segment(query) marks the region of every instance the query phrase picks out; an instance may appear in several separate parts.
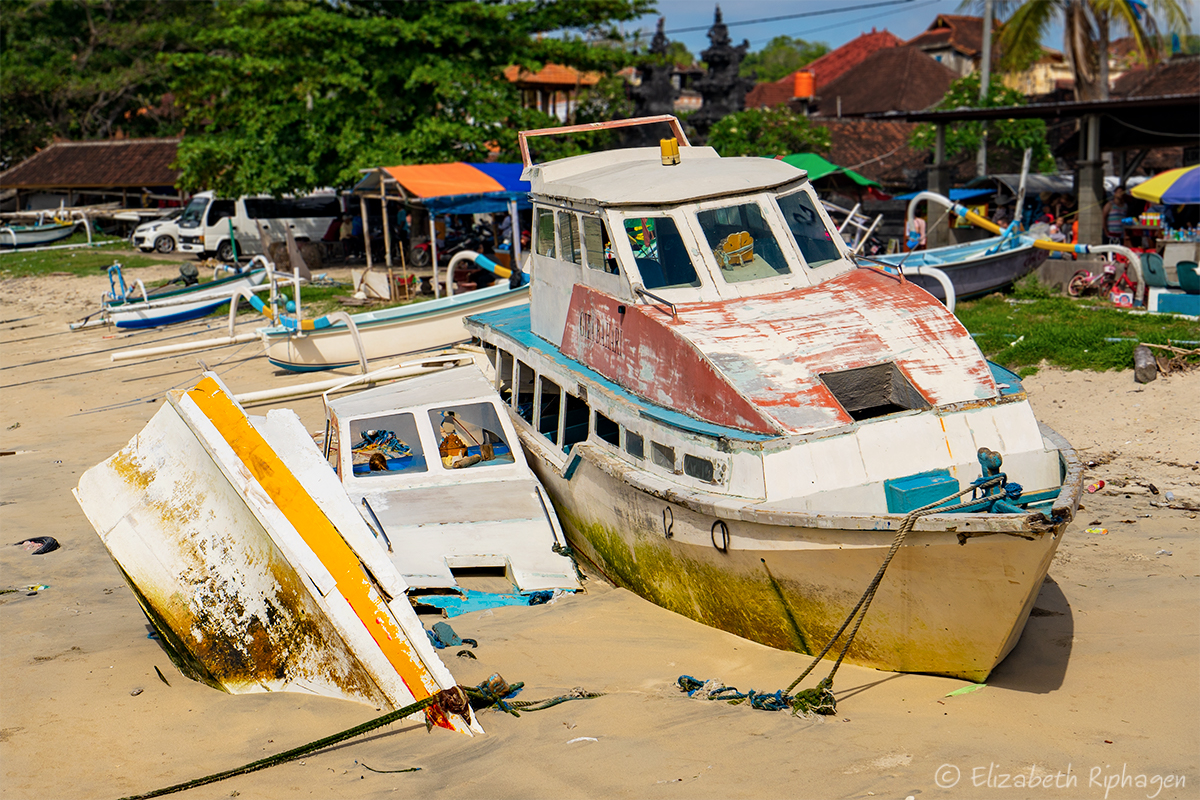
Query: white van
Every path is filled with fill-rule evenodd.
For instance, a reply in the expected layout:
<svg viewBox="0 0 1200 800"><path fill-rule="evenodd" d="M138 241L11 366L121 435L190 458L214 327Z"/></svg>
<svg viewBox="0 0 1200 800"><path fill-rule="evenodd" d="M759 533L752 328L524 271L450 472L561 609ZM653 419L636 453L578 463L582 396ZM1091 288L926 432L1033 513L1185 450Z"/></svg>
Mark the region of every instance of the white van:
<svg viewBox="0 0 1200 800"><path fill-rule="evenodd" d="M236 200L216 198L212 192L200 192L192 198L177 221L179 229L179 250L203 257L214 255L225 262L233 258L231 239L236 243L238 257L261 254L261 243L255 220L261 223L267 234L277 241L284 241L286 229L291 229L297 241L319 241L334 221L343 214L341 199L331 192L299 197L276 198L267 196L241 197Z"/></svg>

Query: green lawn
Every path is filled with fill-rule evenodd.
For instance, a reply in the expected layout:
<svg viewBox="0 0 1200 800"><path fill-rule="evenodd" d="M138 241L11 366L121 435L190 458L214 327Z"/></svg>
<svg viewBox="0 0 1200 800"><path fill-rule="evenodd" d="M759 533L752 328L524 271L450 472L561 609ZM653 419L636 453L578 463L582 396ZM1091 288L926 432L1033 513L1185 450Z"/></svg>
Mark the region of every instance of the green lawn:
<svg viewBox="0 0 1200 800"><path fill-rule="evenodd" d="M166 263L154 254L146 255L130 252L128 240L94 233L93 242L103 241L114 243L99 247L37 252L11 251L0 251L0 279L42 275L54 272L66 272L78 275L95 274L107 268L115 260L119 260L125 268L135 268ZM77 233L55 244L87 244L86 233Z"/></svg>
<svg viewBox="0 0 1200 800"><path fill-rule="evenodd" d="M1130 313L1094 297L1075 299L1055 294L1039 284L1034 276L1027 276L1006 296L994 295L958 304L956 313L988 359L1026 376L1034 373L1041 361L1060 367L1101 371L1133 367L1133 351L1138 342L1177 345L1190 348L1200 347L1200 328L1200 323L1170 316Z"/></svg>

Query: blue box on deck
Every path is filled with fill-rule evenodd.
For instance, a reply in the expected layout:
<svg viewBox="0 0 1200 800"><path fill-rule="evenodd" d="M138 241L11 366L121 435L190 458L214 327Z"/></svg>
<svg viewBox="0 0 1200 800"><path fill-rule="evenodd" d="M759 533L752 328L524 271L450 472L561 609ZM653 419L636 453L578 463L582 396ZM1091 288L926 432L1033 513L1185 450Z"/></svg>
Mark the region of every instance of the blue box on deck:
<svg viewBox="0 0 1200 800"><path fill-rule="evenodd" d="M904 514L950 496L959 491L959 484L950 474L948 470L940 469L884 481L888 512Z"/></svg>

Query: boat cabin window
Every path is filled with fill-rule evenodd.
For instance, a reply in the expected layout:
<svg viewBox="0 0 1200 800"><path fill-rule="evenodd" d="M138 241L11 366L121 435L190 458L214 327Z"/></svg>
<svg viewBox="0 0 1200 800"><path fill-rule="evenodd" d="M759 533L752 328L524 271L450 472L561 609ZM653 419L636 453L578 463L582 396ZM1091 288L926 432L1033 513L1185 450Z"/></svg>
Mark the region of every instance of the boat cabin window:
<svg viewBox="0 0 1200 800"><path fill-rule="evenodd" d="M418 434L414 415L409 412L351 420L350 433L353 475L357 478L367 478L396 473L422 473L428 470Z"/></svg>
<svg viewBox="0 0 1200 800"><path fill-rule="evenodd" d="M628 454L639 460L644 458L644 441L642 436L627 429L625 431L625 449Z"/></svg>
<svg viewBox="0 0 1200 800"><path fill-rule="evenodd" d="M543 376L540 380L540 391L539 408L537 430L553 443L558 444L559 415L561 404L561 389L557 384Z"/></svg>
<svg viewBox="0 0 1200 800"><path fill-rule="evenodd" d="M652 441L652 459L653 463L668 470L673 472L675 469L675 453L674 448Z"/></svg>
<svg viewBox="0 0 1200 800"><path fill-rule="evenodd" d="M532 425L533 421L534 393L534 371L526 363L518 361L516 367L516 375L514 379L515 393L515 407L519 416Z"/></svg>
<svg viewBox="0 0 1200 800"><path fill-rule="evenodd" d="M490 403L470 403L432 409L428 413L439 443L439 456L444 467L448 469L474 468L514 463L515 459L509 445L499 432L503 430L494 406Z"/></svg>
<svg viewBox="0 0 1200 800"><path fill-rule="evenodd" d="M597 438L615 447L620 447L620 437L619 426L613 421L604 415L597 411L594 416L594 427Z"/></svg>
<svg viewBox="0 0 1200 800"><path fill-rule="evenodd" d="M814 268L826 265L841 258L841 253L833 238L834 234L827 228L809 195L802 190L776 199L791 233L809 268Z"/></svg>
<svg viewBox="0 0 1200 800"><path fill-rule="evenodd" d="M562 448L564 452L569 452L571 447L576 443L586 441L588 434L589 417L590 409L586 400L571 394L567 394L566 399Z"/></svg>
<svg viewBox="0 0 1200 800"><path fill-rule="evenodd" d="M340 453L337 422L335 417L327 421L326 432L326 438L323 443L326 457L336 473L340 475Z"/></svg>
<svg viewBox="0 0 1200 800"><path fill-rule="evenodd" d="M619 270L606 224L596 217L584 216L582 226L584 247L586 254L587 267L610 274L619 274Z"/></svg>
<svg viewBox="0 0 1200 800"><path fill-rule="evenodd" d="M553 258L556 254L555 239L555 231L553 211L545 209L538 209L535 225L536 245L537 254Z"/></svg>
<svg viewBox="0 0 1200 800"><path fill-rule="evenodd" d="M498 350L496 365L496 388L504 402L508 405L512 405L514 358L512 354L503 350Z"/></svg>
<svg viewBox="0 0 1200 800"><path fill-rule="evenodd" d="M701 285L675 221L669 217L649 217L643 218L625 219L624 226L644 287L648 290L689 287L697 287Z"/></svg>
<svg viewBox="0 0 1200 800"><path fill-rule="evenodd" d="M724 279L728 283L757 280L791 274L778 242L763 216L760 206L755 201L736 205L704 210L697 213L698 220Z"/></svg>
<svg viewBox="0 0 1200 800"><path fill-rule="evenodd" d="M683 459L685 475L707 482L714 482L714 466L712 461L694 456L690 454L685 454Z"/></svg>
<svg viewBox="0 0 1200 800"><path fill-rule="evenodd" d="M559 239L561 247L561 259L577 264L582 264L578 222L578 217L572 212L558 211Z"/></svg>

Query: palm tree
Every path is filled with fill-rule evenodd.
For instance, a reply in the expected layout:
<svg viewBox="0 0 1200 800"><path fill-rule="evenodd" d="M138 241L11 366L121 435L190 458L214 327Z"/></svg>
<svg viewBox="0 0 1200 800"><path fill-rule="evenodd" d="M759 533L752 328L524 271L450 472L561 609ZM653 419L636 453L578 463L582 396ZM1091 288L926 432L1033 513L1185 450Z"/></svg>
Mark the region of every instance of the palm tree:
<svg viewBox="0 0 1200 800"><path fill-rule="evenodd" d="M1148 64L1155 59L1162 36L1173 32L1184 33L1188 30L1188 16L1177 0L993 0L997 18L1007 18L996 41L1001 52L1000 69L1024 69L1042 54L1042 41L1054 19L1061 19L1064 27L1064 55L1074 74L1076 100L1087 101L1108 99L1108 54L1111 30L1126 30L1134 37L1141 59ZM964 0L961 9L981 7L984 0Z"/></svg>

